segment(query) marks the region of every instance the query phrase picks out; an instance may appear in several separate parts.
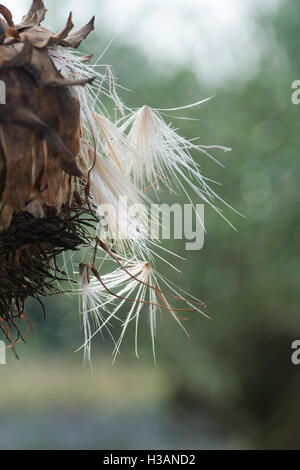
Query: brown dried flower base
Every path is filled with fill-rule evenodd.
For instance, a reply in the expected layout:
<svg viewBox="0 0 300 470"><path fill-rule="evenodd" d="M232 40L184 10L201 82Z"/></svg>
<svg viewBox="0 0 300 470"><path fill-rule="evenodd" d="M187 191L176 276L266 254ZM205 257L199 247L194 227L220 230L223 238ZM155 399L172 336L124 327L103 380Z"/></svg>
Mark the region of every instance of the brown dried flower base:
<svg viewBox="0 0 300 470"><path fill-rule="evenodd" d="M56 281L66 280L66 274L58 266L57 256L65 250L75 250L84 245L90 245L91 239L88 228L93 226L93 220L86 210L77 209L73 211L66 209L60 216L56 215L54 210L48 209L45 218L37 219L27 212L21 212L15 215L8 229L0 235L0 327L10 343L15 343L22 338L20 323L24 319L28 323L24 308L25 299L30 296L36 299L42 304L41 298L47 295L61 292ZM12 328L17 335L11 333Z"/></svg>

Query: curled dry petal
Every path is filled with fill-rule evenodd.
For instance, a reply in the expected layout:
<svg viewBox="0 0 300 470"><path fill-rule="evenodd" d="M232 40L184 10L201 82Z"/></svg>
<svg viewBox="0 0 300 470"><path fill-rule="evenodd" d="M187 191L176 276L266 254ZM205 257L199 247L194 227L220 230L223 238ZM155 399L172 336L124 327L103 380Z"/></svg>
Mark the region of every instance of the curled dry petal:
<svg viewBox="0 0 300 470"><path fill-rule="evenodd" d="M12 20L12 15L9 9L4 6L5 5L0 4L0 14L5 18L6 22L9 27L14 27L13 18Z"/></svg>

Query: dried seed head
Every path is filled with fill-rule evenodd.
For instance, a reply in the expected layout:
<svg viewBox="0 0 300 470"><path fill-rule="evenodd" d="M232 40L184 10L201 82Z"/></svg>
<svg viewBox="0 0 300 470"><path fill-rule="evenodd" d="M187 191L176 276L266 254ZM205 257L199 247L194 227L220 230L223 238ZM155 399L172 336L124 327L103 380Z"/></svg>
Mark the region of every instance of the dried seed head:
<svg viewBox="0 0 300 470"><path fill-rule="evenodd" d="M115 344L114 359L117 354L128 326L135 322L135 350L138 357L137 335L142 308L147 309L154 357L157 311L168 312L185 331L177 312L200 312L204 305L167 280L155 270L153 263L155 257L163 259L155 249L169 251L159 245L149 226L149 200L145 192L153 188L158 197L158 183L163 182L173 194L174 186L183 191L191 202L187 187L220 213L214 201L221 199L210 187L192 156L193 151L209 155L208 150L214 146L197 145L194 141L185 139L162 119L161 109L152 109L148 105L134 111L123 105L117 94L116 80L110 66L104 66L104 73L99 71L100 64L86 65L91 57L65 48L76 49L94 28L94 17L83 27L74 32L71 12L63 29L56 34L40 26L47 11L42 0L33 0L29 11L20 24L15 25L10 10L0 4L0 79L6 84L6 104L0 105L0 328L14 349L14 344L23 339L20 321L24 320L30 333L31 328L24 309L25 300L29 295L40 301L43 296L61 291L59 281L68 279L71 293L79 293L80 297L82 323L85 336L85 359L90 360L91 341L95 334L107 329L113 340L109 323L115 319L121 322L121 334ZM102 94L111 99L121 117L114 122L98 112L105 109L101 101ZM71 274L64 251L87 247L77 269L70 254ZM102 268L103 258L98 256L98 249L115 264L113 270L103 274L96 265L99 260ZM118 317L122 305L130 306L124 319ZM63 252L63 270L58 267L57 256ZM173 301L181 302L179 309L172 306ZM100 218L102 231L95 230ZM18 332L16 338L10 333L13 328ZM184 107L189 108L202 102Z"/></svg>

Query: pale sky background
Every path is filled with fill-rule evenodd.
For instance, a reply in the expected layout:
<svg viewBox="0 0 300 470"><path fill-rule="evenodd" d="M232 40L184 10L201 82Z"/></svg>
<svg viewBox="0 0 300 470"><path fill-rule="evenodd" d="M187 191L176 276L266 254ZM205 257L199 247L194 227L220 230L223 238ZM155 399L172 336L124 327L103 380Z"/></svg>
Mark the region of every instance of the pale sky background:
<svg viewBox="0 0 300 470"><path fill-rule="evenodd" d="M45 0L45 4L49 11L57 11L57 24L53 25L53 20L45 20L45 25L58 31L62 28L69 11L73 11L73 21L78 27L96 13L96 27L100 31L104 29L108 37L116 36L119 41L140 47L155 64L186 65L194 69L204 82L216 87L221 86L226 80L238 77L241 82L250 78L256 73L261 58L266 52L266 47L271 52L276 49L276 57L281 59L271 21L263 31L256 21L262 15L272 13L282 0L66 0L57 2L53 0ZM11 9L15 17L15 21L19 21L31 4L31 0L3 0L4 4Z"/></svg>

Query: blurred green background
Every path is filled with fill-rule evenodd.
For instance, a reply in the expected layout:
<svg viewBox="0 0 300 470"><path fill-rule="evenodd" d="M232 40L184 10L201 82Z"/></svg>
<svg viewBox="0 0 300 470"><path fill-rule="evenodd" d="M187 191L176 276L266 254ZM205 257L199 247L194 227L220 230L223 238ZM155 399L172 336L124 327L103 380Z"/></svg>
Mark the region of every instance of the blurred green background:
<svg viewBox="0 0 300 470"><path fill-rule="evenodd" d="M6 366L0 366L0 449L156 449L300 448L298 426L299 418L300 368L291 363L291 342L300 338L299 296L300 238L299 202L300 146L299 123L300 107L291 103L292 82L300 78L300 2L291 1L223 1L221 11L216 2L186 0L170 2L142 1L128 1L128 7L120 0L97 2L80 2L76 0L63 3L49 0L47 25L57 31L62 27L68 11L73 10L76 26L96 12L96 29L82 47L83 51L99 56L112 37L117 36L100 62L112 64L120 84L132 90L120 94L129 106L149 105L160 108L184 105L215 94L215 98L201 107L179 112L178 116L198 118L196 121L167 118L186 137L200 136L203 144L222 144L233 148L229 153L216 152L215 156L226 166L225 170L200 155L204 174L223 183L218 192L227 202L244 214L243 218L226 209L226 215L237 228L237 233L208 207L205 212L207 234L204 247L200 252L185 252L183 240L164 245L185 257L187 261L177 264L184 274L174 273L163 265L158 266L165 275L205 302L211 321L192 313L185 325L191 335L189 340L166 313L158 322L157 365L153 363L147 311L140 332L140 360L134 357L134 328L127 334L117 364L111 365L112 344L109 338L95 340L93 347L93 372L82 364L82 355L73 351L83 342L77 303L61 296L46 301L47 317L44 321L39 304L29 301L26 307L34 325L34 337L18 347L19 362L9 353ZM19 14L30 2L5 1L6 5Z"/></svg>

